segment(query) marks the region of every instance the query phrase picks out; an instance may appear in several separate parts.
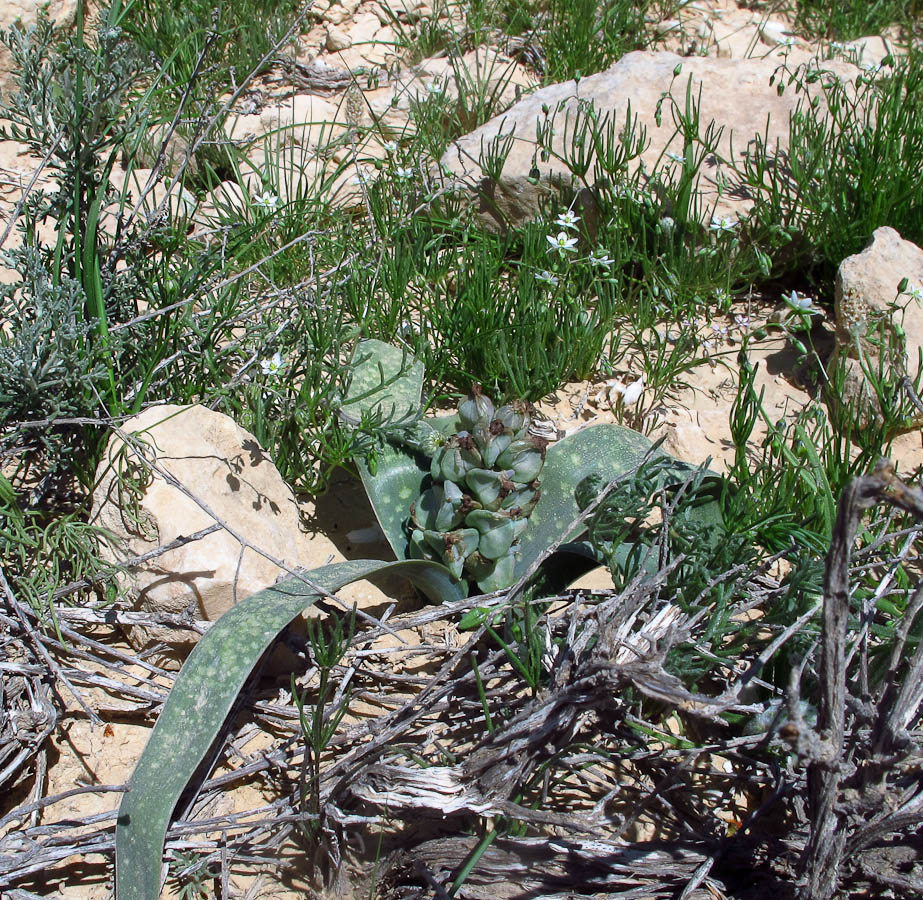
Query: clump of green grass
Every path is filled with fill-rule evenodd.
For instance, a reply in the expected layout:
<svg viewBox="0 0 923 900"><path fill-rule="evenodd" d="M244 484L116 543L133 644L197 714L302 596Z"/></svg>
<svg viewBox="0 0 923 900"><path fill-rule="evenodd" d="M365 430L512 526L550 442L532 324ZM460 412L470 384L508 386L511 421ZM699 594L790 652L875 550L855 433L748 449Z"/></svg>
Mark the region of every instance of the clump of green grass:
<svg viewBox="0 0 923 900"><path fill-rule="evenodd" d="M894 24L912 29L923 13L923 5L917 0L877 0L866 3L841 3L834 0L798 0L793 4L795 25L810 35L834 40L847 41L870 35L877 35Z"/></svg>
<svg viewBox="0 0 923 900"><path fill-rule="evenodd" d="M887 59L880 71L859 72L854 83L844 83L820 64L777 73L778 90L813 91L821 105L806 100L791 121L788 149L783 154L761 144L736 172L756 201L749 221L753 233L774 247L776 276L797 270L806 278L829 286L842 259L861 250L877 227L888 224L909 240L923 242L923 207L918 186L923 178L923 63L920 52L914 49L905 57Z"/></svg>
<svg viewBox="0 0 923 900"><path fill-rule="evenodd" d="M217 5L199 0L163 0L155 4L127 3L118 22L142 56L160 72L176 103L190 84L196 85L196 100L202 102L242 83L290 26L303 7L301 0L241 0Z"/></svg>

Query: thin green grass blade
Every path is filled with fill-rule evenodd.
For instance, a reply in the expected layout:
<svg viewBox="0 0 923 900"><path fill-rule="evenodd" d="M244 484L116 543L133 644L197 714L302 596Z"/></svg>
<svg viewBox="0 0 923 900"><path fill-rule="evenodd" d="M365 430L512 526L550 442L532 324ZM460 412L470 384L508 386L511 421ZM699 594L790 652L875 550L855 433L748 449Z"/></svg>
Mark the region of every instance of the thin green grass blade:
<svg viewBox="0 0 923 900"><path fill-rule="evenodd" d="M160 894L161 863L166 832L177 801L218 734L249 674L280 632L319 596L299 578L292 578L245 599L219 619L197 644L178 676L134 772L129 789L121 802L116 828L116 900L157 900ZM360 560L337 563L306 574L316 586L332 593L351 583L381 573L401 574L421 589L433 602L451 602L462 598L462 592L443 566L427 561L406 561L386 563L375 560Z"/></svg>

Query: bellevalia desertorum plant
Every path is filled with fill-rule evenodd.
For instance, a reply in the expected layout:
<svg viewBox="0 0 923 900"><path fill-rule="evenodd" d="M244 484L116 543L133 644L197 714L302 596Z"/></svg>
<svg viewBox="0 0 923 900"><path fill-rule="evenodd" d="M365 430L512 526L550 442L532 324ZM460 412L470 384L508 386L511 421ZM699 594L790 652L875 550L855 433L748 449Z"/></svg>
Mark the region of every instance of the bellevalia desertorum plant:
<svg viewBox="0 0 923 900"><path fill-rule="evenodd" d="M462 430L446 439L428 425L421 423L416 432L424 432L417 445L432 458L430 473L433 482L410 507L410 556L423 559L435 553L457 580L464 573L484 592L491 592L511 586L514 580L514 562L520 546L518 539L528 525L529 516L541 497L538 477L544 465L547 440L530 434L531 406L521 401L496 409L477 384L457 409Z"/></svg>
<svg viewBox="0 0 923 900"><path fill-rule="evenodd" d="M404 575L436 603L462 600L469 589L461 576L467 576L481 588L506 587L531 573L533 584L563 585L603 562L573 527L581 512L575 496L578 484L591 477L611 481L657 451L644 436L618 425L598 425L578 432L547 447L529 440L526 405L512 404L494 412L487 399L475 392L461 404L458 416L420 419L423 366L396 349L376 341L365 341L359 348L359 360L340 413L344 423L354 422L373 409L394 426L391 440L358 467L373 509L399 561L360 560L337 563L291 577L240 602L212 626L196 645L178 676L134 772L129 789L120 806L116 829L116 900L155 900L160 895L161 863L166 832L177 801L218 734L246 680L264 652L290 623L315 601L355 581L388 572ZM477 534L477 556L448 550L449 537L462 523ZM471 438L483 466L468 467L463 478L452 468L466 432ZM459 510L465 509L463 485L472 493L462 519L442 507L462 492ZM684 482L691 468L678 462L669 468L671 481ZM411 557L430 548L448 564ZM533 482L542 470L541 497ZM558 554L543 560L551 546L559 546ZM503 522L492 516L501 510L509 514ZM496 497L487 488L494 480Z"/></svg>

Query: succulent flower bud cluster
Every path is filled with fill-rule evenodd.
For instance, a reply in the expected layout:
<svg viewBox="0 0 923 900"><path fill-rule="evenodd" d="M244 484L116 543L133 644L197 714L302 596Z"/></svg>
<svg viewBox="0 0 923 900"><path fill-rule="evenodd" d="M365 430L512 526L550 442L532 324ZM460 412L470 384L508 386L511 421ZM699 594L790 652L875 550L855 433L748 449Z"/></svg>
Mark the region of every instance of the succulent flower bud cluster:
<svg viewBox="0 0 923 900"><path fill-rule="evenodd" d="M513 584L518 541L540 496L539 475L544 464L547 440L530 435L531 405L520 400L496 409L476 384L458 409L461 430L439 443L433 442L425 448L431 457L431 486L410 506L411 555L418 558L436 558L443 562L457 579L467 576L484 592L500 590Z"/></svg>

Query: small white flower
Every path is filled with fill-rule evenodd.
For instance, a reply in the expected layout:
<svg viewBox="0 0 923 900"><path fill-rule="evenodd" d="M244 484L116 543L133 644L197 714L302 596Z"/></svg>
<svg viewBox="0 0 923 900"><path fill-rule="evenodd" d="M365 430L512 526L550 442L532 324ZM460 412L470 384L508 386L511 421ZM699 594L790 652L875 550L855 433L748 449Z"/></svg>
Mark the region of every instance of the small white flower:
<svg viewBox="0 0 923 900"><path fill-rule="evenodd" d="M729 291L725 288L717 288L714 292L714 298L719 305L727 305L732 299Z"/></svg>
<svg viewBox="0 0 923 900"><path fill-rule="evenodd" d="M796 290L792 290L789 294L783 294L782 299L794 310L800 314L813 314L817 312L813 307L813 302L811 298L806 296L800 296Z"/></svg>
<svg viewBox="0 0 923 900"><path fill-rule="evenodd" d="M614 260L608 256L604 250L599 248L592 251L589 258L590 265L596 265L608 270L614 262Z"/></svg>
<svg viewBox="0 0 923 900"><path fill-rule="evenodd" d="M675 227L675 221L672 217L666 216L661 218L659 225L661 231L667 234L672 233Z"/></svg>
<svg viewBox="0 0 923 900"><path fill-rule="evenodd" d="M722 324L712 323L711 328L716 337L725 337L728 332L727 326Z"/></svg>
<svg viewBox="0 0 923 900"><path fill-rule="evenodd" d="M869 61L865 62L861 62L857 65L864 71L869 74L876 74L881 71L882 67L881 63L876 63Z"/></svg>
<svg viewBox="0 0 923 900"><path fill-rule="evenodd" d="M537 281L540 281L548 284L552 286L557 286L559 282L557 277L547 270L544 270L535 276Z"/></svg>
<svg viewBox="0 0 923 900"><path fill-rule="evenodd" d="M668 151L666 154L667 158L674 162L681 164L685 163L685 158L682 154L671 151Z"/></svg>
<svg viewBox="0 0 923 900"><path fill-rule="evenodd" d="M796 39L790 35L782 38L777 39L776 43L781 47L786 49L790 49L794 47L796 43Z"/></svg>
<svg viewBox="0 0 923 900"><path fill-rule="evenodd" d="M613 391L618 395L618 399L621 405L626 406L631 406L636 404L640 399L644 390L644 381L643 376L627 386L618 381L614 381L611 385Z"/></svg>
<svg viewBox="0 0 923 900"><path fill-rule="evenodd" d="M396 141L392 140L387 140L389 141L384 142L382 146L383 150L387 153L392 154L398 151L398 145Z"/></svg>
<svg viewBox="0 0 923 900"><path fill-rule="evenodd" d="M734 315L734 322L741 331L746 332L750 330L751 324L751 320L749 316L745 315Z"/></svg>
<svg viewBox="0 0 923 900"><path fill-rule="evenodd" d="M551 244L550 250L557 250L561 252L573 252L578 238L568 236L563 230L554 237L550 236L546 236L546 240Z"/></svg>
<svg viewBox="0 0 923 900"><path fill-rule="evenodd" d="M281 201L279 197L268 190L265 191L253 197L253 201L254 205L266 210L277 210L281 205Z"/></svg>
<svg viewBox="0 0 923 900"><path fill-rule="evenodd" d="M426 88L427 92L431 95L440 95L443 91L443 86L438 78L432 81Z"/></svg>
<svg viewBox="0 0 923 900"><path fill-rule="evenodd" d="M394 172L395 176L400 179L410 179L414 177L414 172L412 168L406 167L397 167Z"/></svg>
<svg viewBox="0 0 923 900"><path fill-rule="evenodd" d="M830 44L830 49L832 53L839 54L845 54L847 51L847 47L843 42L837 41L832 41Z"/></svg>
<svg viewBox="0 0 923 900"><path fill-rule="evenodd" d="M277 351L270 359L261 360L260 364L263 374L267 376L274 376L279 374L285 366L285 362L282 357L280 352Z"/></svg>
<svg viewBox="0 0 923 900"><path fill-rule="evenodd" d="M717 233L733 233L738 225L738 221L726 216L712 217L711 223L709 227L713 231Z"/></svg>
<svg viewBox="0 0 923 900"><path fill-rule="evenodd" d="M576 230L580 217L575 215L571 210L567 210L567 211L559 215L555 221L556 224L562 228L572 229Z"/></svg>
<svg viewBox="0 0 923 900"><path fill-rule="evenodd" d="M919 305L923 305L923 286L917 285L908 285L908 287L905 291L906 294Z"/></svg>
<svg viewBox="0 0 923 900"><path fill-rule="evenodd" d="M364 186L369 185L372 181L372 176L367 172L361 170L351 179L351 183L358 186Z"/></svg>

